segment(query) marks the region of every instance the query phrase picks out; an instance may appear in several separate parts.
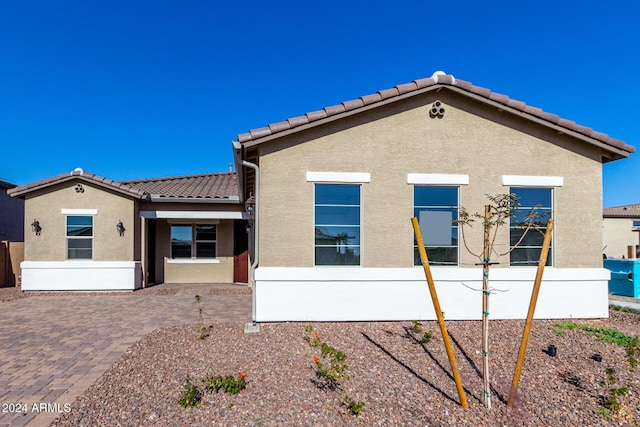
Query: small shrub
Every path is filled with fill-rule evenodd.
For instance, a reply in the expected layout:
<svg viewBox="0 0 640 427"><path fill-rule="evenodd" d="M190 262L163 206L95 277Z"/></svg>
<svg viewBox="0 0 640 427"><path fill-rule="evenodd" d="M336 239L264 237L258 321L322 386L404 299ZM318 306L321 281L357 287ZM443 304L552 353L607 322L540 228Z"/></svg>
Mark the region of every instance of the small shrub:
<svg viewBox="0 0 640 427"><path fill-rule="evenodd" d="M305 338L304 336L305 341L307 341L312 348L316 348L320 346L320 341L318 332L314 330L313 326L309 324L308 323L305 327Z"/></svg>
<svg viewBox="0 0 640 427"><path fill-rule="evenodd" d="M630 392L629 388L625 386L621 387L615 387L618 381L614 368L609 367L605 369L606 379L601 382L601 385L605 388L605 393L603 405L610 413L619 414L622 412L624 405L624 399Z"/></svg>
<svg viewBox="0 0 640 427"><path fill-rule="evenodd" d="M347 395L346 396L345 394L344 399L345 404L351 415L357 416L361 415L362 412L365 405L365 403L361 401L357 401L353 399Z"/></svg>
<svg viewBox="0 0 640 427"><path fill-rule="evenodd" d="M346 371L348 368L345 362L346 358L346 355L333 347L323 342L321 345L321 358L314 354L314 361L316 365L316 374L319 379L323 379L327 387L331 389L339 388L340 381L343 377L348 378ZM323 364L322 360L328 361Z"/></svg>
<svg viewBox="0 0 640 427"><path fill-rule="evenodd" d="M179 404L185 408L197 406L201 401L202 396L202 392L193 384L191 382L189 377L187 377L186 382L184 386L184 391L182 395L178 401L178 405Z"/></svg>
<svg viewBox="0 0 640 427"><path fill-rule="evenodd" d="M430 343L431 342L433 337L433 333L431 332L425 332L422 337L421 339L421 343L426 344Z"/></svg>
<svg viewBox="0 0 640 427"><path fill-rule="evenodd" d="M201 296L199 295L195 295L195 298L198 309L199 320L200 326L198 330L199 332L198 338L203 341L208 335L208 330L209 330L204 324L203 316L203 312L201 304Z"/></svg>
<svg viewBox="0 0 640 427"><path fill-rule="evenodd" d="M422 333L424 330L422 325L420 321L416 320L412 320L412 327L415 333Z"/></svg>
<svg viewBox="0 0 640 427"><path fill-rule="evenodd" d="M228 394L234 395L239 393L245 388L246 384L245 379L247 375L242 372L238 372L238 378L234 378L232 375L222 376L207 376L202 380L205 390L210 393L217 393L221 390Z"/></svg>

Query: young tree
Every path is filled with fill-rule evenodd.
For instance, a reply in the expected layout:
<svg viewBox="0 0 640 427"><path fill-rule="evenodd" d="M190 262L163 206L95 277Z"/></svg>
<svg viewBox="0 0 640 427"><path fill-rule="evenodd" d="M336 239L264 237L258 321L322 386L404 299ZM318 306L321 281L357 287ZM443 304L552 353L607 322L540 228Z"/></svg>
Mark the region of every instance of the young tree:
<svg viewBox="0 0 640 427"><path fill-rule="evenodd" d="M499 263L491 261L492 254L500 257L508 254L521 244L527 233L538 225L539 216L535 207L524 217L525 223L520 225L524 230L519 240L504 253L500 253L496 250L495 244L498 231L504 224L508 226L511 219L515 219L515 214L520 205L518 198L514 193L494 195L488 197L490 204L485 205L484 214L476 213L471 214L462 206L459 211L459 219L455 222L459 225L465 249L481 261L475 265L483 265L482 304L482 347L484 402L487 409L491 409L491 387L490 383L488 342L489 332L489 296L499 290L489 287L489 274L490 266ZM465 236L465 227L471 227L475 221L481 221L484 231L484 242L482 252L475 252L471 250Z"/></svg>

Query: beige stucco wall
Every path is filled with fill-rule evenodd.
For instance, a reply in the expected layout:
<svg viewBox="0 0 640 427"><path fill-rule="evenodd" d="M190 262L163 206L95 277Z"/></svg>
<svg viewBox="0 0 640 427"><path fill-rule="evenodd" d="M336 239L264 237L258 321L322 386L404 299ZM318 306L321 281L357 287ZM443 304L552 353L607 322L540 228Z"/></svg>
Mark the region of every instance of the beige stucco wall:
<svg viewBox="0 0 640 427"><path fill-rule="evenodd" d="M67 259L66 238L66 216L61 213L61 209L97 209L97 213L94 217L93 261L136 261L140 258L134 258L134 238L140 227L133 224L139 220L135 215L135 200L130 198L84 181L72 180L53 186L41 191L32 193L27 196L25 202L25 261L62 261ZM41 235L37 236L31 230L31 224L36 218L42 228ZM116 224L121 219L126 229L125 235L121 237L116 230ZM82 183L85 192L77 193L75 189L77 183Z"/></svg>
<svg viewBox="0 0 640 427"><path fill-rule="evenodd" d="M234 279L234 258L233 254L234 236L234 220L221 220L217 221L193 220L193 224L212 223L217 223L217 232L216 259L221 262L208 264L181 263L168 263L170 255L170 226L172 222L187 223L186 221L168 220L157 220L156 230L157 234L156 243L156 281L170 283L232 283Z"/></svg>
<svg viewBox="0 0 640 427"><path fill-rule="evenodd" d="M562 176L565 185L554 190L555 208L554 265L558 267L602 267L601 194L601 167L599 150L516 117L447 91L436 94L430 93L265 143L260 146L261 189L260 208L260 266L313 266L313 183L306 181L306 171L370 172L372 181L362 185L361 265L365 267L413 267L413 234L410 219L413 214L413 186L407 184L407 173L469 174L471 184L460 187L460 204L472 212L482 212L488 194L508 193L509 188L502 185L502 175ZM478 252L482 249L482 230L477 227L467 234L469 245ZM443 118L430 118L428 112L436 97L443 101L446 112ZM507 249L507 229L498 236L498 249ZM478 261L460 248L460 258L463 265Z"/></svg>
<svg viewBox="0 0 640 427"><path fill-rule="evenodd" d="M639 245L640 233L632 231L633 221L640 221L640 218L604 218L603 223L603 247L606 247L603 252L610 258L627 258L628 252L627 247L632 245L634 249Z"/></svg>

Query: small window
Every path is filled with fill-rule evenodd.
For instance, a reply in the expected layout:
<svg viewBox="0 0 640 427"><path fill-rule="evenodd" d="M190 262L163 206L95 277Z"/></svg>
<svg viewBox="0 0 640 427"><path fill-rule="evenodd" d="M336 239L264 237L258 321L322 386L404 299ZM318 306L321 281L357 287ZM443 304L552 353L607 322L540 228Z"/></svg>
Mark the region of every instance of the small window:
<svg viewBox="0 0 640 427"><path fill-rule="evenodd" d="M640 221L635 221L634 219L633 224L634 229L636 227L640 228Z"/></svg>
<svg viewBox="0 0 640 427"><path fill-rule="evenodd" d="M66 216L66 223L67 249L67 259L92 259L93 224L93 216Z"/></svg>
<svg viewBox="0 0 640 427"><path fill-rule="evenodd" d="M171 258L216 258L217 231L216 225L210 224L175 224L171 226Z"/></svg>
<svg viewBox="0 0 640 427"><path fill-rule="evenodd" d="M510 249L512 249L510 256L510 265L515 266L538 265L545 235L547 221L552 218L552 188L511 188L510 192L517 196L520 204L519 208L515 211L510 223ZM526 227L529 221L528 216L535 209L536 220L535 218L536 227L528 231L526 235L514 249L514 247L522 237ZM552 263L552 246L550 246L546 265L551 267Z"/></svg>
<svg viewBox="0 0 640 427"><path fill-rule="evenodd" d="M458 227L455 222L458 218L458 187L434 186L414 186L414 216L418 219L429 261L433 265L458 265ZM414 235L414 265L422 265L417 246L417 242Z"/></svg>
<svg viewBox="0 0 640 427"><path fill-rule="evenodd" d="M315 184L315 265L360 265L360 185L322 184Z"/></svg>

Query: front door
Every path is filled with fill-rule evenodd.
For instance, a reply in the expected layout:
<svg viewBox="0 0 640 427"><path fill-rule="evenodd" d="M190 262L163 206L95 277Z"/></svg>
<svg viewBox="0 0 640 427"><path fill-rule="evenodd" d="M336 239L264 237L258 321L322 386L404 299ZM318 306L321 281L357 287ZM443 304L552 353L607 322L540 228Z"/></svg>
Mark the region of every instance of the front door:
<svg viewBox="0 0 640 427"><path fill-rule="evenodd" d="M248 251L245 251L240 254L234 256L234 283L248 283Z"/></svg>

